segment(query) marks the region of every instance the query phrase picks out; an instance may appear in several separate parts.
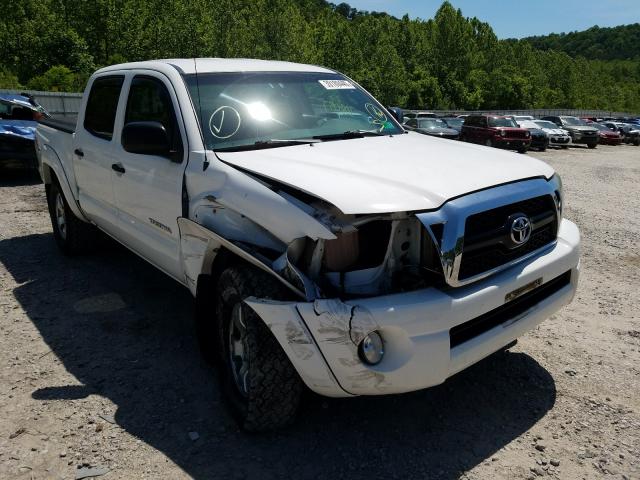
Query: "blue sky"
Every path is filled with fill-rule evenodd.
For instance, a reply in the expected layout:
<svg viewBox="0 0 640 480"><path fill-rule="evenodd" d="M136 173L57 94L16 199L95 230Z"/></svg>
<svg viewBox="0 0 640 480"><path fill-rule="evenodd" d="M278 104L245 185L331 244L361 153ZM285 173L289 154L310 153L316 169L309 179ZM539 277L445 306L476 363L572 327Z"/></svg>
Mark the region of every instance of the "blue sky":
<svg viewBox="0 0 640 480"><path fill-rule="evenodd" d="M450 0L455 7L461 9L465 17L477 17L491 25L499 38L519 38L527 36L583 30L595 25L606 27L640 22L640 0ZM407 13L412 18L418 17L424 19L432 18L443 0L353 0L345 2L360 10L384 11L399 18ZM337 5L341 0L333 0Z"/></svg>

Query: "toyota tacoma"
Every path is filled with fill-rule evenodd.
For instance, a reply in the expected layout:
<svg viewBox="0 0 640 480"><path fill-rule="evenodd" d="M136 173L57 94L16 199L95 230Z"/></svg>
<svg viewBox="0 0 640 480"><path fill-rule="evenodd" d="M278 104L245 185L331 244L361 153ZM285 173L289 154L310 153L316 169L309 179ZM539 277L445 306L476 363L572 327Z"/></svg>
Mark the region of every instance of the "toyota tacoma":
<svg viewBox="0 0 640 480"><path fill-rule="evenodd" d="M282 427L294 419L304 387L329 397L394 394L432 387L506 346L572 300L578 283L580 238L577 226L563 217L564 196L560 177L547 163L508 152L409 132L376 100L352 79L327 68L275 61L220 59L178 59L122 64L99 69L89 80L75 129L50 120L38 126L36 144L40 170L45 186L55 240L64 254L78 254L94 244L95 233L102 230L191 291L195 299L198 335L204 354L219 366L223 395L242 428L255 431Z"/></svg>

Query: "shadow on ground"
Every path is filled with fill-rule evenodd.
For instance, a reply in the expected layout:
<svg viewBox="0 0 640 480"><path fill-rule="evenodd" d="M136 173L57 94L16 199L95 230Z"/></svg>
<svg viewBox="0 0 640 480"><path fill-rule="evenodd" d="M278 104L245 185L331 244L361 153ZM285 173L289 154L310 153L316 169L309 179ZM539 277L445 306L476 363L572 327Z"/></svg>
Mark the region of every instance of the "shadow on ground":
<svg viewBox="0 0 640 480"><path fill-rule="evenodd" d="M0 168L0 187L11 186L20 186L33 185L42 183L37 171L18 168L9 168L2 166Z"/></svg>
<svg viewBox="0 0 640 480"><path fill-rule="evenodd" d="M32 397L43 400L79 399L95 393L109 398L118 406L114 417L119 426L163 453L195 479L207 479L225 476L259 478L456 478L532 427L554 404L556 391L552 376L533 359L522 353L497 354L449 380L444 385L420 392L398 396L333 400L310 396L296 425L282 433L250 436L238 431L220 401L214 376L199 357L192 327L192 302L187 291L124 249L116 248L97 256L69 259L59 254L49 233L0 241L0 260L20 285L13 293L52 350L82 385L51 385L33 392ZM197 431L201 437L195 442L188 439L188 431Z"/></svg>

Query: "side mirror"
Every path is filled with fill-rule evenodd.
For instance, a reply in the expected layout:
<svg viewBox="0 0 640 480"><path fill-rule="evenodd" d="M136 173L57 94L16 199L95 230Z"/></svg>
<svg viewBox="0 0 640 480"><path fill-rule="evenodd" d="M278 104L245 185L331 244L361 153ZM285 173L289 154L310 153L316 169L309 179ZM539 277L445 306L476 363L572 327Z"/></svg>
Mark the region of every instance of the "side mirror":
<svg viewBox="0 0 640 480"><path fill-rule="evenodd" d="M403 124L404 116L404 115L401 109L397 107L388 107L388 110L391 115L401 124Z"/></svg>
<svg viewBox="0 0 640 480"><path fill-rule="evenodd" d="M125 151L137 154L162 156L179 163L182 160L181 155L177 156L175 151L172 151L169 136L165 128L161 123L153 121L127 122L122 131L121 142Z"/></svg>

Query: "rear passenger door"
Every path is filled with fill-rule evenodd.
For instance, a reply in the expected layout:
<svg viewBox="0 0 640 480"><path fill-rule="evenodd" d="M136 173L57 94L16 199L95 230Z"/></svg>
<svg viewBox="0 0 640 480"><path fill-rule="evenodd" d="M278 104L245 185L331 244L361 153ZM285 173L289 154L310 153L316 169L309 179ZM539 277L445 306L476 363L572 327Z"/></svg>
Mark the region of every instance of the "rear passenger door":
<svg viewBox="0 0 640 480"><path fill-rule="evenodd" d="M124 75L108 74L95 78L90 86L85 108L79 117L73 143L73 165L80 206L89 218L106 231L115 234L117 230L117 208L115 204L112 183L112 171L114 139L114 128L117 118L119 102L125 77Z"/></svg>
<svg viewBox="0 0 640 480"><path fill-rule="evenodd" d="M126 108L118 128L119 137L114 148L114 157L117 170L114 174L114 191L120 218L121 240L130 248L175 278L180 278L181 271L178 252L179 242L178 217L183 216L182 188L188 148L183 123L174 89L166 77L156 71L132 74L126 99ZM171 158L152 154L128 153L122 146L122 130L129 122L160 122L171 138L172 150L178 153Z"/></svg>

